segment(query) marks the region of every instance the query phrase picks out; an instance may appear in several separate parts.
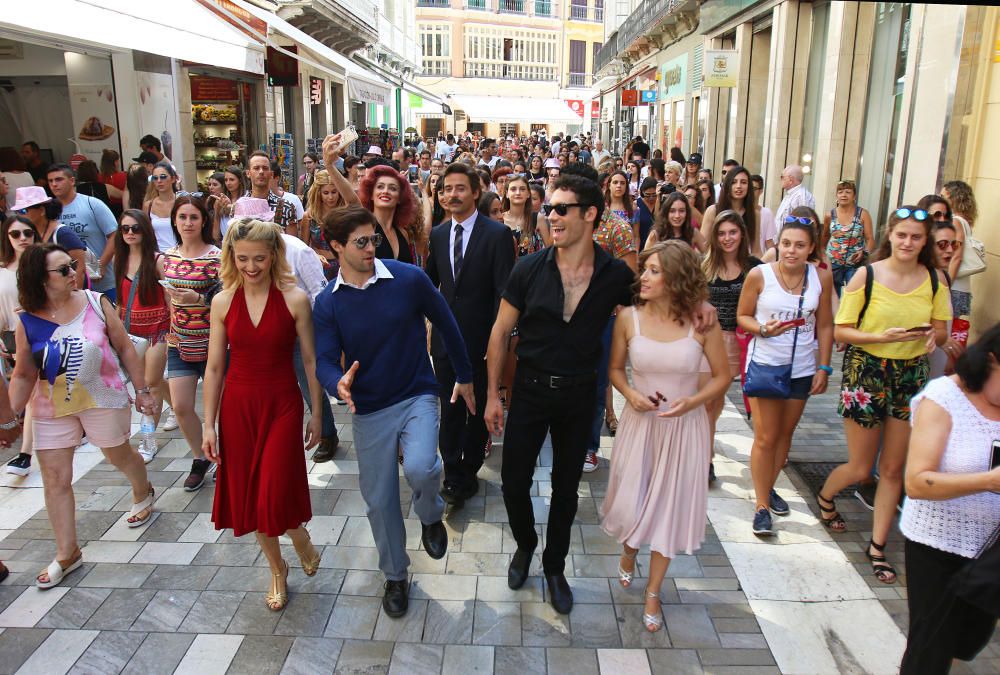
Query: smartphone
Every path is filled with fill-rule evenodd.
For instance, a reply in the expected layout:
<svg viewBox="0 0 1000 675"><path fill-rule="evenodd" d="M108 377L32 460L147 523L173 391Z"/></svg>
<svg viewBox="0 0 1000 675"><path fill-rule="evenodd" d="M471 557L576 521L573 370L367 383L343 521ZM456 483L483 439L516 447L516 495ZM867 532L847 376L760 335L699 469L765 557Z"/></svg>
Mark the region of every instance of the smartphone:
<svg viewBox="0 0 1000 675"><path fill-rule="evenodd" d="M341 137L340 142L340 146L344 148L355 142L359 138L356 129L352 126L348 126L340 132Z"/></svg>
<svg viewBox="0 0 1000 675"><path fill-rule="evenodd" d="M169 281L163 280L158 280L158 283L163 287L167 289L176 290L177 290Z"/></svg>
<svg viewBox="0 0 1000 675"><path fill-rule="evenodd" d="M991 460L990 469L993 469L1000 465L1000 440L994 440L992 446L992 453Z"/></svg>
<svg viewBox="0 0 1000 675"><path fill-rule="evenodd" d="M907 332L928 332L932 330L932 326L929 324L923 324L913 327L907 329Z"/></svg>
<svg viewBox="0 0 1000 675"><path fill-rule="evenodd" d="M795 319L781 322L778 327L792 326L790 327L800 327L806 325L806 319L803 317Z"/></svg>
<svg viewBox="0 0 1000 675"><path fill-rule="evenodd" d="M410 182L417 182L419 174L419 166L410 166L408 170Z"/></svg>

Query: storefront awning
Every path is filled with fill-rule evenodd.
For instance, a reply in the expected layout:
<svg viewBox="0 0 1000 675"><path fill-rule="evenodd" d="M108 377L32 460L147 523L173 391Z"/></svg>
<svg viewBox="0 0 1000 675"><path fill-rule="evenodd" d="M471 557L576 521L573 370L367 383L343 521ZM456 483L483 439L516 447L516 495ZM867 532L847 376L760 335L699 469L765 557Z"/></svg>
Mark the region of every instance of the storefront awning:
<svg viewBox="0 0 1000 675"><path fill-rule="evenodd" d="M0 31L6 30L27 38L35 35L72 49L72 42L105 50L135 50L207 65L257 74L264 74L264 51L262 46L235 28L224 23L217 16L194 0L171 0L169 4L137 2L133 0L101 0L100 4L85 0L32 0L13 12L13 5L0 15Z"/></svg>
<svg viewBox="0 0 1000 675"><path fill-rule="evenodd" d="M232 0L232 2L257 18L267 23L270 29L275 31L312 52L325 63L303 58L300 53L297 58L348 82L349 93L352 100L388 106L392 100L390 86L380 77L343 55L333 50L278 16L241 0Z"/></svg>
<svg viewBox="0 0 1000 675"><path fill-rule="evenodd" d="M463 111L471 122L489 121L502 122L558 122L579 124L581 118L573 112L565 100L557 99L541 99L522 97L481 96L454 96L449 99L452 109Z"/></svg>
<svg viewBox="0 0 1000 675"><path fill-rule="evenodd" d="M443 102L442 97L427 90L412 82L402 81L402 89L419 96L426 102L432 104L430 107L435 109Z"/></svg>

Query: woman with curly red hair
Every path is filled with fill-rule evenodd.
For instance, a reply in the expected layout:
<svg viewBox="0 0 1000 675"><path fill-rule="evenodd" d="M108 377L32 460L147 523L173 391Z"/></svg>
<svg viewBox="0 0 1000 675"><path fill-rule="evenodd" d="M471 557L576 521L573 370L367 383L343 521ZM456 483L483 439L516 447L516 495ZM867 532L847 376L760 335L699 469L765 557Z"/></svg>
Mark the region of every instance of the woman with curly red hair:
<svg viewBox="0 0 1000 675"><path fill-rule="evenodd" d="M412 264L420 257L426 256L427 238L417 216L417 206L413 191L399 173L390 166L375 166L367 171L359 187L359 196L364 207L373 212L377 220L376 231L377 244L374 255L381 259L393 259Z"/></svg>

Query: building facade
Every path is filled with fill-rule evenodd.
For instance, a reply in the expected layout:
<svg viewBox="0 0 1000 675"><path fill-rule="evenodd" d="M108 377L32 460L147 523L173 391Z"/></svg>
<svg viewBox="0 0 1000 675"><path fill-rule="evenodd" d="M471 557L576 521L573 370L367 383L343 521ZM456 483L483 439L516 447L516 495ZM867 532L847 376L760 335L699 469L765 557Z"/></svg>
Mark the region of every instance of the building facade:
<svg viewBox="0 0 1000 675"><path fill-rule="evenodd" d="M731 157L765 178L764 204L774 207L781 201L780 175L785 165L801 164L821 214L833 206L836 184L844 178L857 182L859 200L880 227L894 208L940 190L943 183L957 178L971 183L982 204L996 200L994 167L980 155L996 129L982 121L997 113L989 96L996 96L992 41L996 36L997 7L887 2L828 2L824 0L740 0L736 1L644 0L607 40L598 54L597 64L602 110L601 136L614 149L638 133L660 149L703 153L705 165L717 169ZM974 330L1000 319L1000 310L974 300ZM994 261L1000 244L996 229L986 220L975 228ZM999 264L972 279L974 291L1000 282ZM623 105L622 90L639 92L639 105ZM641 104L644 92L651 103Z"/></svg>
<svg viewBox="0 0 1000 675"><path fill-rule="evenodd" d="M418 129L424 136L446 131L454 132L477 131L490 136L527 133L533 130L577 131L590 124L592 89L593 57L603 40L603 0L417 0L416 17L423 69L416 83L446 100L447 109L418 112Z"/></svg>

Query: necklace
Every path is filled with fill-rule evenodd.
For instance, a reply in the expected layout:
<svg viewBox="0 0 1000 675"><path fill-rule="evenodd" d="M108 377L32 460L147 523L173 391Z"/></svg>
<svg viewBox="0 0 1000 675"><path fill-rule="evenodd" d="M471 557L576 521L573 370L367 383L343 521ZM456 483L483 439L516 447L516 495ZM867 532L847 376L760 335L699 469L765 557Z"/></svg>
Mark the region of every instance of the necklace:
<svg viewBox="0 0 1000 675"><path fill-rule="evenodd" d="M808 266L803 274L802 279L793 287L788 284L784 276L782 271L780 262L776 264L776 265L781 281L787 291L791 293L793 290L793 288L797 288L804 283L806 276L808 272Z"/></svg>

